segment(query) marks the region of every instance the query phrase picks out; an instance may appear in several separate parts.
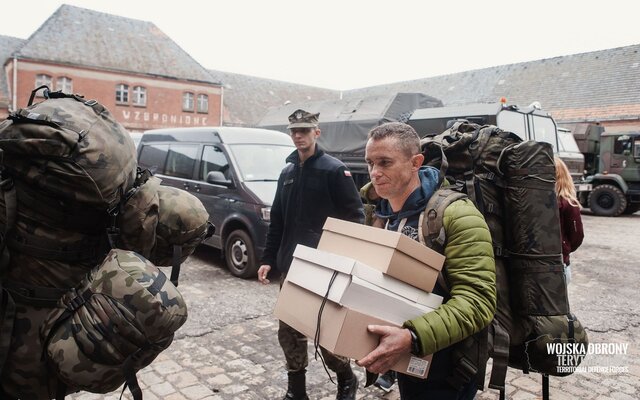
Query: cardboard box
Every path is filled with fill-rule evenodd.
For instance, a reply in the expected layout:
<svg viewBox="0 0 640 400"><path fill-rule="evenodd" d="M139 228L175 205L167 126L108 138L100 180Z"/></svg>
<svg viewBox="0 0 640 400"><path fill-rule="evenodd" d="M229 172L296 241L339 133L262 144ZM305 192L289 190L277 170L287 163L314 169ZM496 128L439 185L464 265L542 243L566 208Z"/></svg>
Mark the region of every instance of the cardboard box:
<svg viewBox="0 0 640 400"><path fill-rule="evenodd" d="M297 285L323 297L328 294L328 299L334 302L360 312L400 325L405 321L432 311L442 304L442 297L411 286L353 259L300 245L298 245L293 256L294 258L286 278Z"/></svg>
<svg viewBox="0 0 640 400"><path fill-rule="evenodd" d="M367 326L371 324L397 326L390 322L367 315L327 300L324 305L319 322L318 314L324 298L285 279L279 295L274 312L274 316L313 340L318 322L320 327L319 344L326 349L336 354L357 360L363 358L377 347L379 340L378 336L367 331ZM427 376L431 362L432 356L420 358L407 354L392 369L402 373L423 378Z"/></svg>
<svg viewBox="0 0 640 400"><path fill-rule="evenodd" d="M399 233L332 218L328 218L325 223L320 241L317 249L352 258L381 271L411 285L429 292L433 290L439 273L444 263L445 257L437 252L406 236Z"/></svg>

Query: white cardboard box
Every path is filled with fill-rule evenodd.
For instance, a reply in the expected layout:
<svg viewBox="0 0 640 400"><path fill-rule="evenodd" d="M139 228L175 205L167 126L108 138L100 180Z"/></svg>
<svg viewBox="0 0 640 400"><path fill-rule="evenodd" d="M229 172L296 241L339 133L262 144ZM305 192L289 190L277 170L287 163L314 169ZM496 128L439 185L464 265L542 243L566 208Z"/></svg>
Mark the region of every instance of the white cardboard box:
<svg viewBox="0 0 640 400"><path fill-rule="evenodd" d="M368 324L398 326L392 323L351 309L328 300L323 304L323 297L316 294L289 281L285 280L280 292L274 313L277 318L312 339L316 336L317 326L320 326L319 344L326 349L336 354L358 360L364 357L376 348L379 342L379 336L368 332L367 328ZM421 358L408 354L391 368L396 371L422 378L426 378L431 362L432 355ZM322 307L322 313L319 321L318 314Z"/></svg>
<svg viewBox="0 0 640 400"><path fill-rule="evenodd" d="M303 246L297 245L293 260L286 279L320 296L328 295L329 300L357 311L400 325L405 321L432 311L442 303L442 297L417 288L384 274L380 271L350 258Z"/></svg>
<svg viewBox="0 0 640 400"><path fill-rule="evenodd" d="M332 218L328 218L325 223L320 241L317 249L352 258L411 285L429 292L433 290L439 273L444 263L445 257L414 240L400 233Z"/></svg>

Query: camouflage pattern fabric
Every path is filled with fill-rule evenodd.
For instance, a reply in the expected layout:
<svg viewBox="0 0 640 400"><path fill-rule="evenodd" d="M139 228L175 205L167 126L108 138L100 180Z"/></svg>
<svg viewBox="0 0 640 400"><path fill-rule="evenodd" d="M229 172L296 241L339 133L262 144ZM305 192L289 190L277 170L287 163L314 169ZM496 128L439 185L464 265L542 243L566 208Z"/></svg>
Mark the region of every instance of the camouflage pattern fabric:
<svg viewBox="0 0 640 400"><path fill-rule="evenodd" d="M80 205L71 207L67 203L45 195L37 191L20 181L15 181L14 185L18 202L16 210L14 230L7 238L7 244L13 253L22 253L45 260L54 260L69 263L89 263L93 266L104 258L108 245L105 234L108 219L106 210L99 214ZM0 195L0 226L6 226L7 212L3 197ZM31 278L43 280L57 280L57 273L48 274L44 271L44 276ZM13 266L17 268L17 264L12 262Z"/></svg>
<svg viewBox="0 0 640 400"><path fill-rule="evenodd" d="M54 310L49 314L40 331L48 360L62 381L71 387L97 393L105 393L115 390L126 381L126 364L131 361L134 372L152 363L154 358L172 342L174 332L187 320L186 304L175 286L150 262L134 252L121 250L112 250L100 266L91 271L78 287L63 296Z"/></svg>
<svg viewBox="0 0 640 400"><path fill-rule="evenodd" d="M120 230L120 238L119 247L125 249L133 250L145 257L149 258L152 250L156 243L156 229L159 217L159 206L160 202L158 192L161 180L152 176L138 186L137 184L133 194L128 198L121 211L118 221L118 226Z"/></svg>
<svg viewBox="0 0 640 400"><path fill-rule="evenodd" d="M117 245L147 256L156 248L156 228L160 227L161 238L170 250L175 242L184 246L183 259L203 240L208 227L206 210L198 200L181 193L166 202L164 223L159 224L159 180L137 172L135 148L128 132L96 101L87 101L74 95L68 98L51 98L16 112L0 125L1 168L12 178L17 200L13 230L5 238L10 256L8 263L0 266L0 288L15 301L16 309L12 332L0 331L0 339L11 336L6 363L0 366L0 397L28 399L49 399L55 397L59 379L67 386L67 394L84 388L102 392L116 389L123 381L121 354L133 354L125 362L126 370L134 371L150 363L160 351L170 344L175 330L186 321L186 307L175 287L148 261L133 252L120 250L109 251L106 229L114 223L121 233L117 238ZM4 232L9 224L4 197L0 195L0 231ZM43 343L48 337L47 362L42 361ZM0 310L0 317L4 318L6 310Z"/></svg>
<svg viewBox="0 0 640 400"><path fill-rule="evenodd" d="M51 309L47 307L36 307L24 304L17 304L13 336L7 361L2 370L0 382L6 395L16 399L48 399L55 398L57 383L57 378L54 373L49 371L46 362L41 360L42 346L39 329L45 320ZM0 335L7 334L1 331Z"/></svg>
<svg viewBox="0 0 640 400"><path fill-rule="evenodd" d="M136 157L135 146L129 134L104 107L97 103L80 101L74 98L46 99L15 113L0 125L0 147L4 152L4 165L13 177L58 198L70 200L101 210L111 208L118 204L122 195L132 186L136 173Z"/></svg>
<svg viewBox="0 0 640 400"><path fill-rule="evenodd" d="M150 259L153 263L159 266L172 266L173 246L178 244L182 249L180 262L184 261L204 239L208 232L210 225L208 221L209 215L200 200L184 190L166 186L158 186L159 206L159 217L156 229L156 243L152 251Z"/></svg>
<svg viewBox="0 0 640 400"><path fill-rule="evenodd" d="M512 352L515 356L510 359L510 365L523 370L556 376L567 376L571 374L571 369L562 369L558 362L558 356L548 351L547 345L553 343L563 343L582 344L586 350L588 343L588 334L580 322L573 313L568 315L531 317L529 323L533 327L531 334L528 339L518 346L517 351ZM586 351L576 355L575 362L572 366L579 366L586 355ZM569 325L573 327L568 329ZM520 357L517 355L525 355Z"/></svg>

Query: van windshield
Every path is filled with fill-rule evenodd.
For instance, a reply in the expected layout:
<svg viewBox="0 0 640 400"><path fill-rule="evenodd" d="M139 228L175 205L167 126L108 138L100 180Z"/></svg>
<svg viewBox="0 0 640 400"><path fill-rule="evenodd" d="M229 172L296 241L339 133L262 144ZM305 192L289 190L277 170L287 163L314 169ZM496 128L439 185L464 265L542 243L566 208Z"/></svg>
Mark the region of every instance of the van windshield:
<svg viewBox="0 0 640 400"><path fill-rule="evenodd" d="M280 174L286 163L286 158L295 150L294 146L275 145L267 144L236 144L230 146L233 155L237 162L238 168L243 181L277 181Z"/></svg>

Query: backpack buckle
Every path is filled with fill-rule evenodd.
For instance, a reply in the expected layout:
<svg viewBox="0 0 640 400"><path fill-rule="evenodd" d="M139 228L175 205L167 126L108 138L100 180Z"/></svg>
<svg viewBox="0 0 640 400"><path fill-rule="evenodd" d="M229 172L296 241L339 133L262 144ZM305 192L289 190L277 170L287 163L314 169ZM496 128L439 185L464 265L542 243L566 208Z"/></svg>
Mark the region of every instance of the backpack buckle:
<svg viewBox="0 0 640 400"><path fill-rule="evenodd" d="M69 302L67 309L70 311L74 311L78 310L81 306L85 304L85 300L84 296L79 295L75 289L73 291L74 296Z"/></svg>

